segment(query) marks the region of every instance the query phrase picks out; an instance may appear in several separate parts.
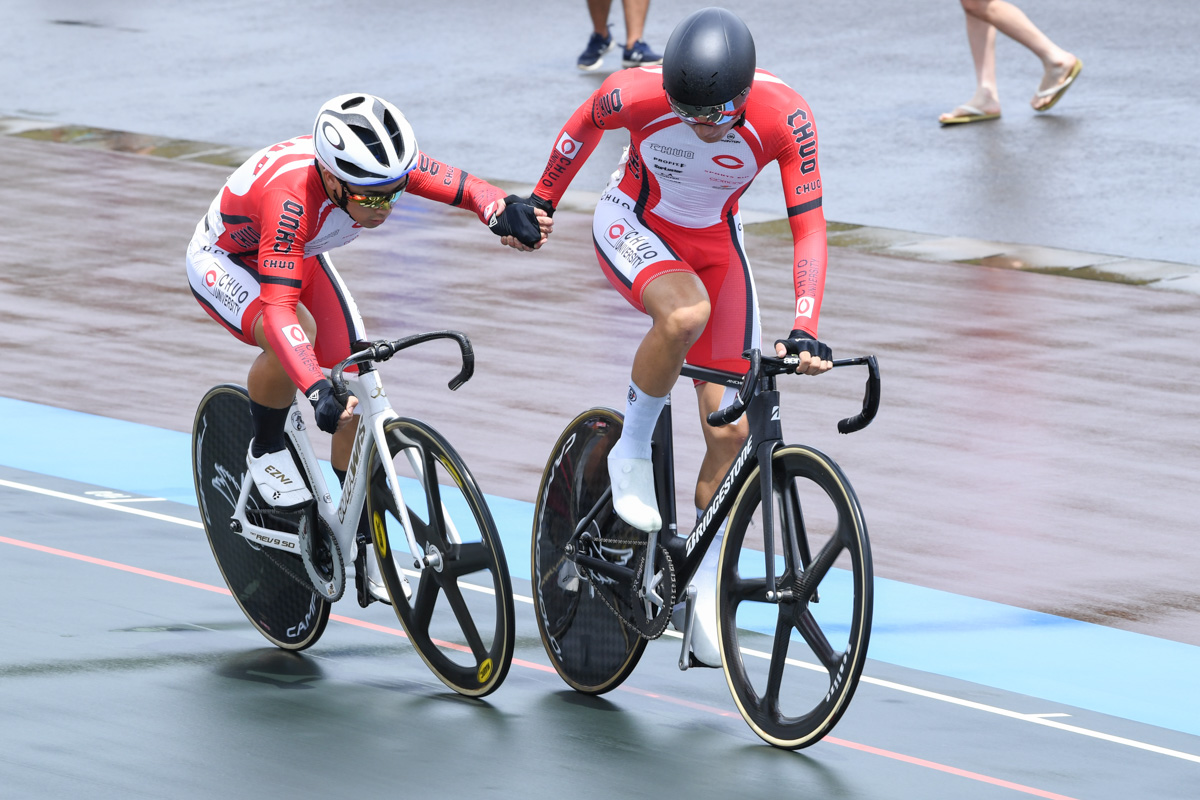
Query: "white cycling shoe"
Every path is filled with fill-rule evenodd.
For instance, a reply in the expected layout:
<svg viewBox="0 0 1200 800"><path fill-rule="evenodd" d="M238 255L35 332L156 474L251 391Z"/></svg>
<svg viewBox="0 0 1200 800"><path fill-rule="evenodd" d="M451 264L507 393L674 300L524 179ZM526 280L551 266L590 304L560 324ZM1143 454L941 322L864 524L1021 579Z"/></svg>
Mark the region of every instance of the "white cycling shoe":
<svg viewBox="0 0 1200 800"><path fill-rule="evenodd" d="M689 650L691 658L691 666L722 668L722 659L718 644L716 594L715 583L705 587L705 580L691 585L696 589L695 610ZM684 632L686 623L686 604L682 602L676 605L672 612L671 624L677 631Z"/></svg>
<svg viewBox="0 0 1200 800"><path fill-rule="evenodd" d="M648 532L658 531L662 526L655 493L652 459L628 458L618 458L610 454L607 459L614 510L623 520L636 529Z"/></svg>
<svg viewBox="0 0 1200 800"><path fill-rule="evenodd" d="M366 573L367 591L376 600L392 606L392 601L387 589L380 571L375 550L368 544L366 559L367 568ZM412 589L407 577L403 572L398 572L405 597L406 602L410 602L413 595Z"/></svg>
<svg viewBox="0 0 1200 800"><path fill-rule="evenodd" d="M289 450L285 448L273 453L268 453L256 458L252 454L252 448L247 455L247 464L252 478L262 498L276 508L282 510L294 510L312 502L313 496L304 481L301 471L296 465Z"/></svg>

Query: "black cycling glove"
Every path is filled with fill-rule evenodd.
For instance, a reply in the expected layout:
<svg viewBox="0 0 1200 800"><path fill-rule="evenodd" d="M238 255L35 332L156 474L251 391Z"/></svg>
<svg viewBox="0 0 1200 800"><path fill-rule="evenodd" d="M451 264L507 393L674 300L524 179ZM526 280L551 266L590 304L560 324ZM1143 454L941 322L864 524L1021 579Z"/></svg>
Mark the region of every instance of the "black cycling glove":
<svg viewBox="0 0 1200 800"><path fill-rule="evenodd" d="M532 247L541 241L542 235L534 207L527 199L512 195L505 197L505 208L501 214L492 216L488 222L489 228L498 236L514 236L524 245Z"/></svg>
<svg viewBox="0 0 1200 800"><path fill-rule="evenodd" d="M809 333L799 329L795 329L790 333L788 338L776 340L775 344L783 344L789 354L796 355L806 351L819 360L832 361L832 352L829 346L819 341Z"/></svg>
<svg viewBox="0 0 1200 800"><path fill-rule="evenodd" d="M313 406L317 425L322 431L332 434L337 431L338 421L344 409L344 405L339 402L334 393L332 383L327 379L323 379L312 386L307 396Z"/></svg>

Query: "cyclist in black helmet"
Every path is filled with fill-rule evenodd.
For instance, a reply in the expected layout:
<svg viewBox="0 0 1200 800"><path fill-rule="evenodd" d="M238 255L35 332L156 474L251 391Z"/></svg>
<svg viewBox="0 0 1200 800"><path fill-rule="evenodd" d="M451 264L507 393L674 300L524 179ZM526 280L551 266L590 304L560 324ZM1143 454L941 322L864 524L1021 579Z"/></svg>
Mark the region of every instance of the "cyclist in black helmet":
<svg viewBox="0 0 1200 800"><path fill-rule="evenodd" d="M679 22L667 43L662 66L631 69L613 74L580 106L561 130L530 203L551 212L606 130L626 128L631 141L593 216L593 240L601 268L618 292L653 322L635 356L626 398L623 434L608 459L615 509L631 525L647 531L661 527L650 462L650 436L683 362L744 373L743 350L761 345L757 292L744 249L738 200L767 163L778 162L794 245L792 280L796 303L790 332L776 342L776 353L799 353L801 372L818 375L831 367L830 349L816 338L826 267L826 233L816 131L811 110L802 97L772 73L757 68L753 37L739 17L722 8L705 8ZM745 441L749 428L745 421L721 429L702 424L707 447L695 490L696 508L704 509ZM721 664L716 647L715 572L719 547L711 547L698 575L697 633L692 654L699 663ZM733 399L724 386L701 383L696 386L701 419Z"/></svg>

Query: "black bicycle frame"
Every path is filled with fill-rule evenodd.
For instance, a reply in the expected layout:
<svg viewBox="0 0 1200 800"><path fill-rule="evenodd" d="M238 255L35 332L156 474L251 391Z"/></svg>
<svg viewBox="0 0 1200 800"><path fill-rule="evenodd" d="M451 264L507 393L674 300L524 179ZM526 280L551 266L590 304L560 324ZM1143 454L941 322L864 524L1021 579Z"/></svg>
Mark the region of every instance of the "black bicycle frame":
<svg viewBox="0 0 1200 800"><path fill-rule="evenodd" d="M783 444L779 393L776 388L776 375L795 371L796 357L764 357L755 349L744 354L751 364L746 376L685 364L680 376L738 388L738 395L729 406L709 415L708 422L714 425L728 424L745 413L749 423L749 435L700 518L686 537L678 533L674 472L673 431L670 399L661 413L652 436L652 457L663 530L648 535L647 550L653 554L655 543L664 546L675 567L677 592L689 585L703 557L744 486L746 476L757 463L763 500L761 507L767 586L775 586L774 530L773 475L773 451ZM838 421L839 432L850 433L866 427L874 417L879 405L879 373L874 355L833 361L833 367L865 365L869 371L861 414ZM793 528L802 532L793 543L799 550L791 555L806 569L811 561L797 497L793 495L784 498L784 512L790 516ZM576 556L577 563L619 581L633 578L633 570L580 552ZM578 539L611 500L610 486L576 527L574 539ZM645 559L643 580L648 584L655 566L653 557ZM768 591L767 601L778 601L773 591ZM679 596L670 599L672 604L679 601Z"/></svg>
<svg viewBox="0 0 1200 800"><path fill-rule="evenodd" d="M678 578L676 585L682 588L689 584L702 559L743 488L745 478L757 464L761 465L760 478L765 498L769 497L773 478L771 457L775 449L783 444L776 376L753 370L745 377L684 364L681 376L743 389L745 380L756 377L759 384L744 411L749 423L749 435L718 487L708 505L687 536L679 535L674 480L674 460L670 403L665 406L656 425L652 440L660 513L668 536L661 543L672 559ZM763 503L764 545L767 551L768 570L773 570L773 524L771 503ZM773 585L773 575L768 575L768 585Z"/></svg>

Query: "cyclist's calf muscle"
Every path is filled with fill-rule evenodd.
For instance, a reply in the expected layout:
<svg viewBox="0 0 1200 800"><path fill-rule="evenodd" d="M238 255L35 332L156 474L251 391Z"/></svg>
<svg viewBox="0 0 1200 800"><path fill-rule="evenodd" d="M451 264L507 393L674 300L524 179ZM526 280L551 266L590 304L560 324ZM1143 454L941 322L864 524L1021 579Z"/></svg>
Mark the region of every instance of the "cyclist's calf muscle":
<svg viewBox="0 0 1200 800"><path fill-rule="evenodd" d="M729 468L740 451L749 433L749 423L744 417L733 424L720 427L713 427L707 423L707 415L718 410L725 392L725 387L719 384L703 383L696 387L701 426L706 444L706 451L698 474L694 500L697 507L703 509L707 506Z"/></svg>

